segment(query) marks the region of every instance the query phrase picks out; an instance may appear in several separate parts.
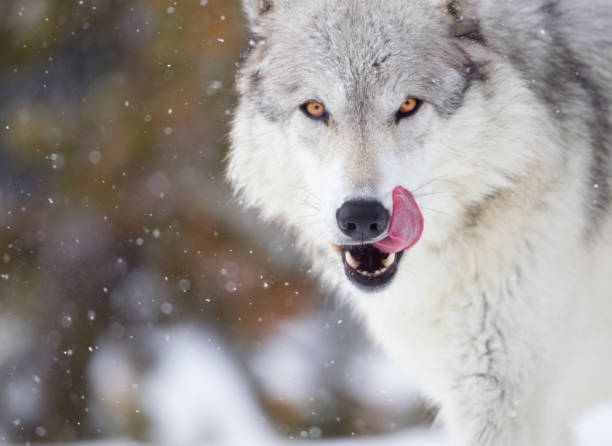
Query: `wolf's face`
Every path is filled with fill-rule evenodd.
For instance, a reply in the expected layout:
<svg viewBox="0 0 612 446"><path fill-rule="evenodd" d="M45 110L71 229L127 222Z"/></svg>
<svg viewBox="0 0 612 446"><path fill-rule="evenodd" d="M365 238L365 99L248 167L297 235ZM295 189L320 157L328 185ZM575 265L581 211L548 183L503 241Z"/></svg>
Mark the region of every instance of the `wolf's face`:
<svg viewBox="0 0 612 446"><path fill-rule="evenodd" d="M245 4L256 40L240 72L237 85L240 101L233 124L228 176L249 204L260 208L266 218L275 218L296 229L300 240L316 253L315 267L343 271L350 282L362 290L381 290L402 270L400 260L415 243L436 249L459 238L497 208L534 160L547 150L536 146L528 135L538 127L542 110L510 65L488 48L474 23L435 1L374 0L250 1Z"/></svg>

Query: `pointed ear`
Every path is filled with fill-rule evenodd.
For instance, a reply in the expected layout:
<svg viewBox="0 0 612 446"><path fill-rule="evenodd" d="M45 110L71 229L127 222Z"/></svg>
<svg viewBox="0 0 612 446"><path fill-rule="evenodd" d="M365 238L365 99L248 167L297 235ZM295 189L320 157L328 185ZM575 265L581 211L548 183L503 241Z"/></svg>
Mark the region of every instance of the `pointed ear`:
<svg viewBox="0 0 612 446"><path fill-rule="evenodd" d="M242 0L244 11L248 20L249 26L253 33L261 35L263 30L261 23L261 18L268 12L273 9L274 5L278 0Z"/></svg>
<svg viewBox="0 0 612 446"><path fill-rule="evenodd" d="M454 37L461 39L468 39L484 45L486 44L486 40L481 32L479 23L473 10L468 3L467 7L466 2L458 0L449 0L444 3L448 13L454 18L454 23L451 30Z"/></svg>

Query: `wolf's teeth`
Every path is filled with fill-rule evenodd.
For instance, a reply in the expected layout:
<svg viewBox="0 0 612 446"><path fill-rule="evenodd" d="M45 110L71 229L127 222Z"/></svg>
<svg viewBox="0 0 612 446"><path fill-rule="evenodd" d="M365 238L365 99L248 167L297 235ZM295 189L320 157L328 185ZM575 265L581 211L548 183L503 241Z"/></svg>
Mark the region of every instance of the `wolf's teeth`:
<svg viewBox="0 0 612 446"><path fill-rule="evenodd" d="M386 258L382 260L382 263L385 267L386 268L390 267L395 261L396 257L396 255L395 253L391 253Z"/></svg>
<svg viewBox="0 0 612 446"><path fill-rule="evenodd" d="M346 251L345 255L345 259L348 264L354 269L356 269L360 266L360 262L355 259L354 258L351 254L350 251Z"/></svg>
<svg viewBox="0 0 612 446"><path fill-rule="evenodd" d="M378 276L381 275L386 272L390 268L386 267L384 267L374 272L374 276Z"/></svg>

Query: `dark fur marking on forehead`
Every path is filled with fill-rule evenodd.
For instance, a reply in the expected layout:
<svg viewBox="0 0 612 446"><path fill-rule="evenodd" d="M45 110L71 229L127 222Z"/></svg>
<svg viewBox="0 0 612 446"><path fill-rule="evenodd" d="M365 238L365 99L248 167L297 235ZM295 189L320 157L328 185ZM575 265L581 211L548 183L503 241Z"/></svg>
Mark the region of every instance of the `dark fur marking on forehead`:
<svg viewBox="0 0 612 446"><path fill-rule="evenodd" d="M372 67L376 68L380 68L380 66L386 62L391 56L391 53L387 53L379 59L375 61L372 65Z"/></svg>

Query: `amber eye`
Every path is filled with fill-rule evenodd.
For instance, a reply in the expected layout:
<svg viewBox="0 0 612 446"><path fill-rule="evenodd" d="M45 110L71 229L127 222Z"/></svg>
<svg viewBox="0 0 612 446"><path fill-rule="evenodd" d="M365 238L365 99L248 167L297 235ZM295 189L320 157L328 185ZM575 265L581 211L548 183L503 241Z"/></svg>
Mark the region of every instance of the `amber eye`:
<svg viewBox="0 0 612 446"><path fill-rule="evenodd" d="M417 100L413 98L408 98L410 99L407 99L402 103L400 107L400 111L403 113L410 113L414 111L418 105L418 101Z"/></svg>
<svg viewBox="0 0 612 446"><path fill-rule="evenodd" d="M414 98L406 98L402 103L397 113L398 120L405 117L409 116L413 114L418 110L422 103L422 101L418 99Z"/></svg>
<svg viewBox="0 0 612 446"><path fill-rule="evenodd" d="M328 115L324 105L319 102L315 101L308 101L300 107L303 112L309 117L313 119L322 120L326 120Z"/></svg>
<svg viewBox="0 0 612 446"><path fill-rule="evenodd" d="M325 111L325 109L323 105L317 102L308 102L306 106L306 109L308 113L314 117L320 117L324 115Z"/></svg>

